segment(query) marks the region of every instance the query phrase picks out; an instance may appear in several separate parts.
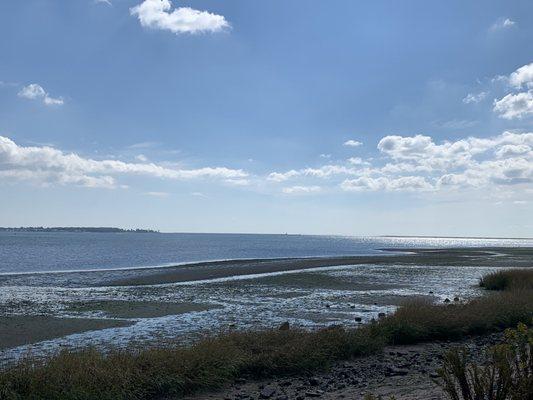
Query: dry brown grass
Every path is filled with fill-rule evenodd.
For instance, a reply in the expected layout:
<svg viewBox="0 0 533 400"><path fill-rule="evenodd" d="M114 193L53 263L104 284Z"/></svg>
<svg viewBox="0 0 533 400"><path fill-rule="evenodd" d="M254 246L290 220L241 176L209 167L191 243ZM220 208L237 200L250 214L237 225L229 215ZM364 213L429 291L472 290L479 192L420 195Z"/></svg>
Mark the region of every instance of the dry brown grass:
<svg viewBox="0 0 533 400"><path fill-rule="evenodd" d="M398 309L396 313L380 321L377 328L386 336L388 342L396 344L405 344L433 340L456 340L467 335L478 334L499 330L513 326L520 322L529 323L533 315L533 290L510 290L475 299L465 304L436 305L424 300L417 300L408 302Z"/></svg>
<svg viewBox="0 0 533 400"><path fill-rule="evenodd" d="M512 289L533 290L533 267L528 269L514 269L501 271L489 274L480 279L480 286L488 290L507 290Z"/></svg>

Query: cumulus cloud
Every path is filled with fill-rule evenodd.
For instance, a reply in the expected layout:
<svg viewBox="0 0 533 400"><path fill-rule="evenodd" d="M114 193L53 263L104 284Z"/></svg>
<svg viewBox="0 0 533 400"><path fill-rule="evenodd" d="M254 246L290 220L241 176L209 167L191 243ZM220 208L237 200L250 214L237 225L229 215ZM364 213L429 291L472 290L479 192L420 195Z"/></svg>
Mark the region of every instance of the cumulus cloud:
<svg viewBox="0 0 533 400"><path fill-rule="evenodd" d="M510 120L515 119L522 119L533 115L533 62L519 68L507 77L501 77L511 89L514 89L514 93L509 93L500 99L494 100L493 107L493 111L502 118ZM525 89L525 91L518 91Z"/></svg>
<svg viewBox="0 0 533 400"><path fill-rule="evenodd" d="M200 11L189 7L181 7L173 9L173 6L170 0L144 0L142 3L130 9L131 15L136 16L143 27L162 30L168 30L175 34L192 33L216 32L223 31L231 26L223 16L204 11Z"/></svg>
<svg viewBox="0 0 533 400"><path fill-rule="evenodd" d="M528 91L515 94L509 94L498 100L495 100L493 110L502 118L511 120L512 119L521 119L529 116L533 114L533 91Z"/></svg>
<svg viewBox="0 0 533 400"><path fill-rule="evenodd" d="M344 142L343 145L349 147L357 147L362 145L362 142L350 139Z"/></svg>
<svg viewBox="0 0 533 400"><path fill-rule="evenodd" d="M314 186L298 186L286 187L281 190L285 194L309 194L316 193L321 191L321 187L316 185Z"/></svg>
<svg viewBox="0 0 533 400"><path fill-rule="evenodd" d="M23 87L19 92L18 96L22 98L33 100L38 100L42 101L44 105L52 106L63 105L64 103L63 99L59 97L60 98L54 98L49 95L43 88L43 87L38 84L33 83Z"/></svg>
<svg viewBox="0 0 533 400"><path fill-rule="evenodd" d="M292 177L300 175L299 171L294 170L290 170L288 171L283 173L273 172L268 175L267 179L271 181L278 182L283 182L291 178Z"/></svg>
<svg viewBox="0 0 533 400"><path fill-rule="evenodd" d="M276 182L296 181L297 186L315 186L318 179L329 184L336 184L341 190L349 192L378 191L401 192L435 192L469 187L475 189L484 188L489 189L507 190L533 184L533 133L502 132L502 134L490 137L468 137L453 141L436 142L432 137L422 134L410 136L389 135L382 138L377 146L383 158L363 160L358 158L351 158L340 164L328 164L318 167L271 173L269 179Z"/></svg>
<svg viewBox="0 0 533 400"><path fill-rule="evenodd" d="M109 159L105 160L96 160L80 156L74 153L66 153L60 150L47 146L34 146L28 147L20 146L7 137L0 136L0 176L17 180L28 180L37 182L41 184L72 184L89 187L117 187L114 175L138 175L166 179L179 179L183 180L204 178L219 179L243 179L249 175L242 170L223 167L206 167L195 169L177 169L165 167L154 163L128 163L118 160Z"/></svg>
<svg viewBox="0 0 533 400"><path fill-rule="evenodd" d="M533 63L530 63L519 68L509 76L509 83L516 88L520 88L524 87L533 88Z"/></svg>

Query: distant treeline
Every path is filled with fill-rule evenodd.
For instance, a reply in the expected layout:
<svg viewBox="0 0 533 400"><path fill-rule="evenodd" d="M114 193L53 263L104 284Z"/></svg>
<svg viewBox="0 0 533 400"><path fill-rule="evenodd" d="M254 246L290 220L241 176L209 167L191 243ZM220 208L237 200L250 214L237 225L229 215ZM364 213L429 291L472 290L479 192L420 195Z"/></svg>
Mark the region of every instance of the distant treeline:
<svg viewBox="0 0 533 400"><path fill-rule="evenodd" d="M110 233L158 233L158 231L146 229L124 229L112 227L0 227L0 232L73 232Z"/></svg>

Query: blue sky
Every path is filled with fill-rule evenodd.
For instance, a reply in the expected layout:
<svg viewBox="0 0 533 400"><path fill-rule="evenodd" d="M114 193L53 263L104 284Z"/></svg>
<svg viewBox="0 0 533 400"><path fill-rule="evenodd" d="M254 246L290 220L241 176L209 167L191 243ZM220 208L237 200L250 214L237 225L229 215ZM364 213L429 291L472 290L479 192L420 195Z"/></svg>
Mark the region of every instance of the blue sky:
<svg viewBox="0 0 533 400"><path fill-rule="evenodd" d="M533 236L533 4L529 1L369 1L251 1L87 0L65 1L30 0L0 3L0 195L0 225L97 225L153 228L168 231L308 233L515 236Z"/></svg>

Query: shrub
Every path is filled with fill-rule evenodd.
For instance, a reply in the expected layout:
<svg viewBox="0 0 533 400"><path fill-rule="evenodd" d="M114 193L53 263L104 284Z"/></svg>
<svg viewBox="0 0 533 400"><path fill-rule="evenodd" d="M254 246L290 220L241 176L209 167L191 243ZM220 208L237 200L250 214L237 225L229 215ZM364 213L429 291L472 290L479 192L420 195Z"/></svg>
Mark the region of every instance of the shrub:
<svg viewBox="0 0 533 400"><path fill-rule="evenodd" d="M505 343L494 346L489 350L489 363L484 366L468 363L468 351L464 348L452 350L445 355L443 367L439 370L439 374L442 379L440 383L451 400L531 400L533 396L533 357L532 353L533 341L533 331L528 329L526 325L519 324L517 330L507 330L505 337Z"/></svg>

